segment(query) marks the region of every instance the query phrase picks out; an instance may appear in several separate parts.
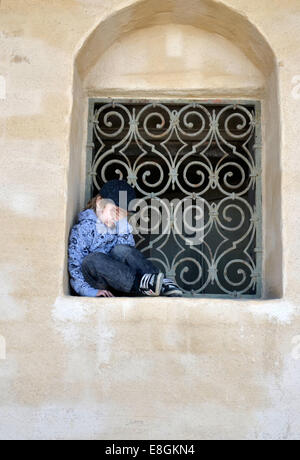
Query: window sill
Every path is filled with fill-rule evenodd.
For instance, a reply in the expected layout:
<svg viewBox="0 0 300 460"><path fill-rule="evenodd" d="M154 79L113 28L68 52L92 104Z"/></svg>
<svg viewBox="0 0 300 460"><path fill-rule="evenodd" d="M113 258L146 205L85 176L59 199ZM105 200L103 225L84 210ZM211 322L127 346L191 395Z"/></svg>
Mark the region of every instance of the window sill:
<svg viewBox="0 0 300 460"><path fill-rule="evenodd" d="M291 323L293 315L297 313L297 306L285 298L275 299L229 299L207 298L193 298L139 297L100 298L86 297L79 297L68 295L57 296L53 309L53 319L60 321L86 322L100 316L105 321L131 321L154 320L170 322L188 322L196 324L202 323L209 318L213 318L218 322L239 323L243 318L247 321L247 316L252 315L261 317L265 316L268 320Z"/></svg>

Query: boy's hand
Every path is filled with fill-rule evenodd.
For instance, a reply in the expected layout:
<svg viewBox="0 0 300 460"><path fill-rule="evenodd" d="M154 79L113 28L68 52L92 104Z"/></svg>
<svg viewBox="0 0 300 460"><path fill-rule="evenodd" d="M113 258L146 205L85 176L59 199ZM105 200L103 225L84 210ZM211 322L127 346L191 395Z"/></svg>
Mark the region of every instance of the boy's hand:
<svg viewBox="0 0 300 460"><path fill-rule="evenodd" d="M115 213L116 219L117 221L122 219L128 216L128 212L127 211L122 209L118 207L115 209Z"/></svg>
<svg viewBox="0 0 300 460"><path fill-rule="evenodd" d="M98 297L99 296L110 297L114 297L114 296L110 291L106 290L99 290L96 296Z"/></svg>

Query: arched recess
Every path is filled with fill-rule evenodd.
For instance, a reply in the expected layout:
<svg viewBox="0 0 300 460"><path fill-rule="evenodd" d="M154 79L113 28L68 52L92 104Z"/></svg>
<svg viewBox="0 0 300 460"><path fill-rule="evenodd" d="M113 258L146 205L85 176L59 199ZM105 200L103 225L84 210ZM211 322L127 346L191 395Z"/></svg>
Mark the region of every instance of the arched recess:
<svg viewBox="0 0 300 460"><path fill-rule="evenodd" d="M85 165L88 97L131 97L158 98L162 97L209 98L259 99L262 103L262 142L263 276L263 298L277 298L282 296L281 184L280 153L280 118L276 59L270 46L260 31L246 17L222 3L211 0L136 0L129 3L126 7L118 8L96 26L84 41L77 54L74 63L73 88L73 101L70 137L70 159L68 175L68 193L66 238L77 213L84 206ZM69 294L67 267L65 263L63 293ZM157 34L164 42L157 42ZM140 51L146 48L147 52L142 55ZM166 52L161 54L162 47Z"/></svg>

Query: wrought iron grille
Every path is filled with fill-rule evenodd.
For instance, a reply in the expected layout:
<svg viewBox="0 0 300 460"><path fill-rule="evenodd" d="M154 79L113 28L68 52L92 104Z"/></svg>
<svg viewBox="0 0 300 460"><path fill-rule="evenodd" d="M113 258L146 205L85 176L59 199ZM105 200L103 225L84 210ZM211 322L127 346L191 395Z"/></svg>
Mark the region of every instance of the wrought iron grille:
<svg viewBox="0 0 300 460"><path fill-rule="evenodd" d="M126 179L135 189L138 197L148 203L150 212L154 199L163 205L163 200L176 200L180 205L190 199L192 211L194 200L203 201L201 221L195 210L193 221L202 230L201 237L192 245L187 241L185 228L181 233L174 231L179 207L172 205L169 209L169 230L135 236L137 247L169 276L174 278L187 296L206 297L261 297L262 281L261 274L262 258L261 173L261 116L260 103L255 101L149 100L99 99L91 98L89 104L87 160L86 200L94 196L105 182L113 178Z"/></svg>

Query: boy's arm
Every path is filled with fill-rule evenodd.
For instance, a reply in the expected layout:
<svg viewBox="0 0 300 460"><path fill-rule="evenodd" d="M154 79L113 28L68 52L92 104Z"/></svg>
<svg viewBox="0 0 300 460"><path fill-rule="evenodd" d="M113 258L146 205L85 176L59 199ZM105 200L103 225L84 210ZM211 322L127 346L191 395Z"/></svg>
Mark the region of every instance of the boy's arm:
<svg viewBox="0 0 300 460"><path fill-rule="evenodd" d="M84 257L89 254L88 245L87 231L84 232L83 226L79 224L73 226L71 230L69 238L68 257L68 267L70 275L70 283L74 290L81 296L96 297L98 290L89 285L85 280L81 270L81 264Z"/></svg>
<svg viewBox="0 0 300 460"><path fill-rule="evenodd" d="M133 228L132 227L129 223L127 219L127 217L123 218L118 221L118 235L117 244L126 244L135 247L136 244L132 233Z"/></svg>

